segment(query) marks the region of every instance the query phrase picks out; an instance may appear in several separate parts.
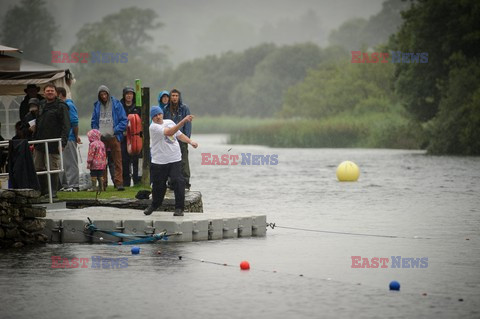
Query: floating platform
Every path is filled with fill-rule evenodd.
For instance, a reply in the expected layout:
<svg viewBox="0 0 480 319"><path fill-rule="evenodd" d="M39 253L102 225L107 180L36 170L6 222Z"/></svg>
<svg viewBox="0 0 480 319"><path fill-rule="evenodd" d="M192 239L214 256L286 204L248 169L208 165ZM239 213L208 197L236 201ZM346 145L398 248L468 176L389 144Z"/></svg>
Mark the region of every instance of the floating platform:
<svg viewBox="0 0 480 319"><path fill-rule="evenodd" d="M48 243L117 243L122 240L118 237L98 232L91 233L85 230L89 223L88 217L98 229L107 230L126 234L141 235L150 235L163 233L172 234L168 238L168 242L185 242L215 240L243 237L262 237L266 235L266 215L240 214L186 213L181 217L174 217L172 212L156 211L150 216L144 215L142 210L130 209L122 209L111 207L100 207L96 206L80 209L64 209L47 211L45 219L46 225L43 232L48 238ZM135 239L131 238L124 241Z"/></svg>

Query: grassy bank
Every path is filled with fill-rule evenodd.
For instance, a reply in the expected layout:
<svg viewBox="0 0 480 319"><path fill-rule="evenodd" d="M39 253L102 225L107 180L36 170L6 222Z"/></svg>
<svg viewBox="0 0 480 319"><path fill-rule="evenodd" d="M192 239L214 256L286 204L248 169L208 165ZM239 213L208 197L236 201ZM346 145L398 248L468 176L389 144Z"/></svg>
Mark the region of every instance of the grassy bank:
<svg viewBox="0 0 480 319"><path fill-rule="evenodd" d="M229 142L233 144L251 144L264 145L272 147L300 147L304 148L327 147L331 148L340 147L387 148L416 149L422 148L425 138L422 128L401 114L392 112L388 113L370 112L358 115L342 114L327 118L319 119L269 119L228 116L214 117L196 117L193 123L193 134L230 134ZM80 123L80 134L86 134L90 127L90 118L81 118Z"/></svg>
<svg viewBox="0 0 480 319"><path fill-rule="evenodd" d="M106 191L103 191L100 195L99 193L98 199L108 199L125 198L129 198L134 199L136 194L139 190L150 189L146 187L140 186L125 187L125 191L118 191L112 186L108 186ZM66 200L89 199L95 199L96 195L96 192L83 191L75 192L62 192L58 191L57 194L59 200Z"/></svg>
<svg viewBox="0 0 480 319"><path fill-rule="evenodd" d="M334 148L340 147L379 148L419 149L423 140L421 127L412 123L401 115L378 113L370 113L361 116L341 115L324 119L291 119L279 120L268 124L250 128L231 135L229 142L233 144L258 144L273 147L286 147L319 148L323 147Z"/></svg>

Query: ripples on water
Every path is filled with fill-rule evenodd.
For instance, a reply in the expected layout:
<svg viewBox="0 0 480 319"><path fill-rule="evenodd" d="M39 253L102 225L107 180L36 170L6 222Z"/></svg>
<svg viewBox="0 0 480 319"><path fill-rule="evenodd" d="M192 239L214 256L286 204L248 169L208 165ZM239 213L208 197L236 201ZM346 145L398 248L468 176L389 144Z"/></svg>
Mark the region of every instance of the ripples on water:
<svg viewBox="0 0 480 319"><path fill-rule="evenodd" d="M0 251L1 318L32 317L74 317L90 318L153 317L172 318L201 317L222 318L292 318L347 317L365 318L402 317L479 317L480 283L479 215L480 157L442 157L426 156L420 151L355 149L273 149L260 146L225 145L226 136L198 136L199 149L190 151L193 189L202 191L205 210L215 212L253 212L267 215L267 220L281 226L319 230L397 236L401 238L372 237L301 231L278 228L269 229L266 238L249 238L220 241L151 245L143 245L140 256L131 256L129 247L101 245L52 245L15 251ZM275 166L201 166L201 153L226 154L248 152L256 154L278 154L279 163ZM428 269L351 269L351 256L374 257L428 257ZM51 255L69 258L88 258L95 256L128 258L128 267L124 269L51 269ZM336 165L345 160L354 161L360 167L361 175L357 183L339 183L335 176ZM388 292L388 282L398 280L401 284L401 292ZM238 264L243 260L249 260L252 267L248 272L239 271ZM431 239L413 239L414 235Z"/></svg>

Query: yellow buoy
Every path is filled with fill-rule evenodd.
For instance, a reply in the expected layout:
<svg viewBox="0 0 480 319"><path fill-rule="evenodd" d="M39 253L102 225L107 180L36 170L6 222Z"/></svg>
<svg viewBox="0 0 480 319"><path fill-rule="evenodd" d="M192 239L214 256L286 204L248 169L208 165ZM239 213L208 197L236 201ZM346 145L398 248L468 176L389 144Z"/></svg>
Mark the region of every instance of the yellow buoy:
<svg viewBox="0 0 480 319"><path fill-rule="evenodd" d="M357 181L359 177L360 173L359 168L354 162L348 161L344 161L338 166L336 171L336 175L339 181Z"/></svg>

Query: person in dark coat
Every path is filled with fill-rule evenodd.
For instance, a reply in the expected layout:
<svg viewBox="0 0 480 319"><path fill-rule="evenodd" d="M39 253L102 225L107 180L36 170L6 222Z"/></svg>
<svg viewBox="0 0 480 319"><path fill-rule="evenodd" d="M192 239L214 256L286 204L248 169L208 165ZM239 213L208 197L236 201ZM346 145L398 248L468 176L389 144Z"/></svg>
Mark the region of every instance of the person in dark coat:
<svg viewBox="0 0 480 319"><path fill-rule="evenodd" d="M20 139L27 139L25 127L23 121L17 121L15 125L15 133L16 133L12 138L13 140Z"/></svg>
<svg viewBox="0 0 480 319"><path fill-rule="evenodd" d="M186 117L191 114L188 105L184 104L182 100L181 92L175 88L170 91L170 100L168 105L164 107L164 119L168 119L172 121L177 124ZM181 152L182 157L181 164L181 168L185 181L185 188L189 190L191 186L190 181L190 171L188 155L188 144L181 141L179 141ZM180 129L181 132L189 138L191 137L192 129L192 122L186 122Z"/></svg>
<svg viewBox="0 0 480 319"><path fill-rule="evenodd" d="M40 187L31 153L29 147L28 141L25 139L12 139L9 143L9 152L8 167L10 188L19 189L29 188L31 189L40 190Z"/></svg>
<svg viewBox="0 0 480 319"><path fill-rule="evenodd" d="M61 144L62 148L59 151L58 142L52 142L48 143L48 148L46 151L44 143L35 144L34 161L35 167L37 171L44 171L47 169L46 164L46 156L48 153L50 166L51 170L60 170L60 151L63 151L67 144L70 127L70 122L68 106L62 100L57 98L56 87L53 83L49 83L44 88L46 100L41 102L39 114L36 120L36 125L34 135L34 140L40 140L57 138L61 138ZM46 175L40 175L40 182L42 195L49 194ZM51 182L52 188L52 193L55 197L58 189L59 181L59 174L53 174Z"/></svg>
<svg viewBox="0 0 480 319"><path fill-rule="evenodd" d="M138 171L139 159L139 155L130 155L127 150L127 139L125 138L121 141L122 161L123 185L126 187L130 187L132 179L134 185L140 182ZM136 107L135 96L135 90L131 87L125 87L123 90L123 98L120 100L124 108L127 118L129 114L137 114L141 117L141 107ZM127 134L125 129L124 136Z"/></svg>
<svg viewBox="0 0 480 319"><path fill-rule="evenodd" d="M20 105L19 112L19 120L23 120L29 111L29 102L31 98L36 98L40 101L44 100L44 97L39 94L40 89L41 88L34 84L28 84L25 90L23 91L27 94L26 95Z"/></svg>
<svg viewBox="0 0 480 319"><path fill-rule="evenodd" d="M33 135L35 128L36 120L38 116L39 110L39 106L40 102L39 99L35 98L31 98L28 103L29 107L29 111L25 116L22 122L23 127L24 131L24 137L28 139L28 140L32 140L33 139Z"/></svg>

